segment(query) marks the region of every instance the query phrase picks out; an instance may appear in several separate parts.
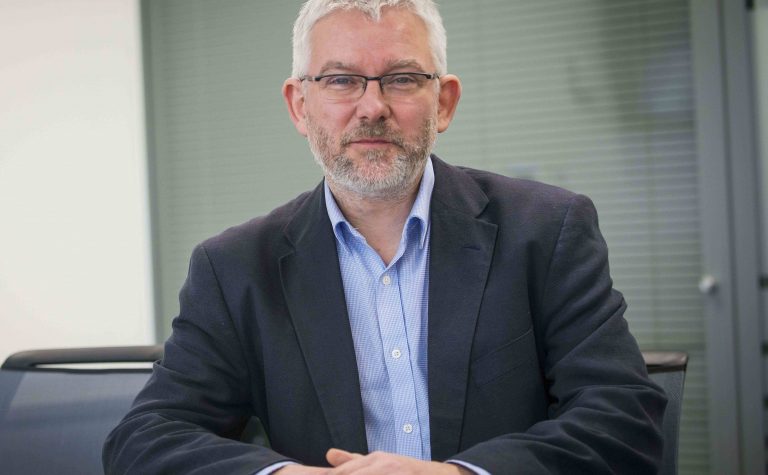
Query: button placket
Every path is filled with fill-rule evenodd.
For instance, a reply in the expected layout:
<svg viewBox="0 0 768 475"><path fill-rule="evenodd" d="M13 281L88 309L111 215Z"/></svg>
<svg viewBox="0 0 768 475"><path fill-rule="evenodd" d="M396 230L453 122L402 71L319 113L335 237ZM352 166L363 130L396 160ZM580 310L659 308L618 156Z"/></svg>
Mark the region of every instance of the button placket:
<svg viewBox="0 0 768 475"><path fill-rule="evenodd" d="M385 348L389 348L389 358L385 358L385 363L391 384L391 390L394 416L398 429L396 436L399 453L419 458L422 452L420 431L417 423L419 415L416 405L416 390L410 352L403 304L400 289L398 269L393 266L379 276L379 284L376 289L378 318L382 343Z"/></svg>
<svg viewBox="0 0 768 475"><path fill-rule="evenodd" d="M348 239L348 247L338 249L341 268L357 266L354 273L348 272L343 276L355 346L361 378L361 389L366 418L371 417L379 427L373 432L365 431L370 444L381 450L397 452L426 460L430 459L428 414L423 405L425 394L416 393L424 390L423 354L420 323L414 320L423 320L425 316L420 303L414 307L412 282L414 270L412 263L401 260L413 247L415 236L404 238L395 258L388 267L380 257L355 230L339 228L356 239ZM388 407L388 416L380 412L380 407ZM371 371L360 367L360 361L371 367ZM375 350L374 361L365 360Z"/></svg>

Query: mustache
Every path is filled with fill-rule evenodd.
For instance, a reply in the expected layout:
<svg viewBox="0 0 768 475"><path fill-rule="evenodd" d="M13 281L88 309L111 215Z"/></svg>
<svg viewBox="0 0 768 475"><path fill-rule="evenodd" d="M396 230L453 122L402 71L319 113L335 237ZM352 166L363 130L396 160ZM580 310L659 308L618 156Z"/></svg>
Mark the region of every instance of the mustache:
<svg viewBox="0 0 768 475"><path fill-rule="evenodd" d="M398 146L403 147L405 142L402 137L385 124L381 123L377 124L361 124L352 131L344 134L341 139L342 146L346 146L353 142L364 139L378 139L385 140Z"/></svg>

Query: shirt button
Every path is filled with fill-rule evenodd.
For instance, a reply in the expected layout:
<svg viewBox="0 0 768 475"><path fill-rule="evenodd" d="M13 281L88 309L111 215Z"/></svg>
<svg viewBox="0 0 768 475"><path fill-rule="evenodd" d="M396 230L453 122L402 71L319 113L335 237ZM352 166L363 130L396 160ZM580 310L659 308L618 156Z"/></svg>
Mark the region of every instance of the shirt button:
<svg viewBox="0 0 768 475"><path fill-rule="evenodd" d="M397 359L401 357L401 351L398 349L396 348L392 350L391 355L394 359Z"/></svg>
<svg viewBox="0 0 768 475"><path fill-rule="evenodd" d="M413 429L413 426L410 424L405 424L403 427L403 431L408 434L412 433Z"/></svg>
<svg viewBox="0 0 768 475"><path fill-rule="evenodd" d="M390 285L391 283L391 279L389 275L384 275L382 279L382 283L385 285Z"/></svg>

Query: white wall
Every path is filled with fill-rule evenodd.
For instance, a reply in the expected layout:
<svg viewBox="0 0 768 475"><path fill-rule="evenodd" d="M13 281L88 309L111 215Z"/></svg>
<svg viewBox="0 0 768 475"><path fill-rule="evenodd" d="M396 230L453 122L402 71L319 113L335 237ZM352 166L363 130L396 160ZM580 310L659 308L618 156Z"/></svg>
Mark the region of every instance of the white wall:
<svg viewBox="0 0 768 475"><path fill-rule="evenodd" d="M142 79L139 0L1 0L0 5L0 362L11 352L31 348L142 344L152 343L154 334Z"/></svg>

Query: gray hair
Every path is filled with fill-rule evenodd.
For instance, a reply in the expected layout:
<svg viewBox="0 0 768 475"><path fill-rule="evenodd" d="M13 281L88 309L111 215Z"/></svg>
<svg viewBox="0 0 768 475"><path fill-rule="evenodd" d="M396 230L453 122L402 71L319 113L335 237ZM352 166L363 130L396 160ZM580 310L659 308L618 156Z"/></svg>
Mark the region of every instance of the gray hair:
<svg viewBox="0 0 768 475"><path fill-rule="evenodd" d="M315 23L327 15L337 10L348 10L355 9L361 11L375 21L380 21L382 7L403 7L417 16L425 23L427 31L429 44L438 75L446 74L447 68L447 42L445 29L441 17L433 0L307 0L303 5L294 24L293 33L293 53L292 76L298 78L308 73L308 68L311 50L310 35Z"/></svg>

